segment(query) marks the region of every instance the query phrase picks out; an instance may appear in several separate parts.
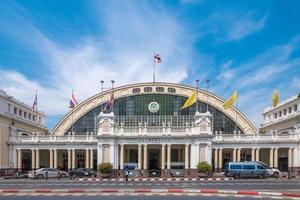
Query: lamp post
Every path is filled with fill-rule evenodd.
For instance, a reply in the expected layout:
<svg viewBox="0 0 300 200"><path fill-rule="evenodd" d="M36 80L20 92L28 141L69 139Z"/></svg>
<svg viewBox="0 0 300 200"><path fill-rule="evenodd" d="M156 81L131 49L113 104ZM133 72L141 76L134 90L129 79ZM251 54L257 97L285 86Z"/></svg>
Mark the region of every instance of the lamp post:
<svg viewBox="0 0 300 200"><path fill-rule="evenodd" d="M196 84L196 112L198 112L198 95L199 83L199 79L197 79L195 80Z"/></svg>
<svg viewBox="0 0 300 200"><path fill-rule="evenodd" d="M103 92L103 87L104 81L102 80L100 81L101 85L101 92Z"/></svg>

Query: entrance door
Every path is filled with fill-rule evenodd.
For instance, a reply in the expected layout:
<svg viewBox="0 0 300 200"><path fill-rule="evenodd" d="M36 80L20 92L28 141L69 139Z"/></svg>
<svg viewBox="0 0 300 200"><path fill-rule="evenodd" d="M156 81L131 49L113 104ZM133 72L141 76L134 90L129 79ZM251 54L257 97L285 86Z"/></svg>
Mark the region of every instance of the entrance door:
<svg viewBox="0 0 300 200"><path fill-rule="evenodd" d="M149 153L149 169L159 169L158 165L159 166L158 160L159 162L159 150L150 150Z"/></svg>

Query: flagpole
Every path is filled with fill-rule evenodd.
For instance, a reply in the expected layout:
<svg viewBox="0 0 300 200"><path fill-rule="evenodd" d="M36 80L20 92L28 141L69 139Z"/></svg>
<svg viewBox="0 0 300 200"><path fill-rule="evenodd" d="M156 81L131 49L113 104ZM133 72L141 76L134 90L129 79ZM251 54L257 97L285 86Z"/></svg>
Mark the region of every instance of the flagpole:
<svg viewBox="0 0 300 200"><path fill-rule="evenodd" d="M38 118L37 114L38 116L37 111L38 106L37 95L37 88L36 91L36 96L35 94L36 102L36 108L35 106L36 110L35 108L36 122L36 130L35 128L37 134L38 131L37 128L37 122Z"/></svg>
<svg viewBox="0 0 300 200"><path fill-rule="evenodd" d="M196 112L198 112L198 95L199 83L199 79L197 79L196 81L195 79L196 85Z"/></svg>
<svg viewBox="0 0 300 200"><path fill-rule="evenodd" d="M238 102L238 98L237 96L236 98L236 114L235 119L236 117L235 122L235 131L236 135L238 131L237 128L237 112L238 108L238 104L237 100ZM237 88L236 91L237 93ZM236 95L238 96L238 94Z"/></svg>
<svg viewBox="0 0 300 200"><path fill-rule="evenodd" d="M72 110L73 112L73 108L71 108L72 118L72 122L71 131L73 136L73 128L74 120L74 116ZM71 99L73 95L73 88L72 90Z"/></svg>
<svg viewBox="0 0 300 200"><path fill-rule="evenodd" d="M209 99L209 84L210 80L208 79L206 80L207 86L207 111L208 113L209 105L208 106Z"/></svg>
<svg viewBox="0 0 300 200"><path fill-rule="evenodd" d="M153 63L153 82L155 82L155 52L154 50Z"/></svg>

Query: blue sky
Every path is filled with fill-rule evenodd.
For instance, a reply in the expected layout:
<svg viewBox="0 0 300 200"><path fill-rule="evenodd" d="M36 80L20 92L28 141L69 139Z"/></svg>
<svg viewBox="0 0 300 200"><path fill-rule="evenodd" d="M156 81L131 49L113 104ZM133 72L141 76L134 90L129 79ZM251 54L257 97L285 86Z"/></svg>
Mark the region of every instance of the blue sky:
<svg viewBox="0 0 300 200"><path fill-rule="evenodd" d="M157 66L157 80L193 85L195 79L200 79L200 86L205 88L205 79L211 79L211 91L224 98L228 98L236 87L239 93L238 102L239 109L246 114L255 125L259 127L262 112L264 108L271 105L271 98L274 87L278 88L281 100L297 94L300 90L300 1L238 1L174 0L162 1L158 0L148 1L85 1L67 0L63 1L47 0L24 0L20 1L0 1L0 88L19 99L31 105L34 99L35 90L38 89L38 106L48 114L47 126L51 129L68 110L68 105L72 89L80 102L100 91L99 80L105 80L107 84L112 79L116 80L116 86L138 82L147 82L152 80L153 51L160 52L163 62Z"/></svg>

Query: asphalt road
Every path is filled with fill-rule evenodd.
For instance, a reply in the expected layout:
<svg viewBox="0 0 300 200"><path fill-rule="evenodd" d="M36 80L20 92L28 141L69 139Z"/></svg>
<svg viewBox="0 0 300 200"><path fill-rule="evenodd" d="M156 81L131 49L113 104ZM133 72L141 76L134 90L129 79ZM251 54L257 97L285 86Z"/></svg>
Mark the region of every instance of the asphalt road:
<svg viewBox="0 0 300 200"><path fill-rule="evenodd" d="M225 195L221 196L211 195L191 195L193 194L187 195L163 195L149 194L145 195L141 194L130 195L118 194L108 194L104 195L88 194L72 194L74 195L68 194L69 195L61 194L60 195L54 194L34 194L30 195L26 194L13 194L5 196L0 195L0 200L51 200L55 198L55 200L124 200L128 199L133 200L186 200L187 198L190 200L197 200L201 199L206 200L222 200L226 199L235 200L239 199L242 200L252 200L257 198L255 197L237 196L229 196ZM257 197L259 199L265 200L276 199L270 197Z"/></svg>
<svg viewBox="0 0 300 200"><path fill-rule="evenodd" d="M300 193L300 179L277 179L279 180L272 179L258 180L260 179L248 180L244 180L218 181L133 181L127 182L105 181L96 182L86 181L82 182L73 180L66 179L56 180L58 179L42 180L21 179L17 180L0 180L0 189L35 189L39 188L50 189L62 189L79 188L83 189L102 188L150 188L154 189L158 188L162 188L166 189L170 188L174 188L205 189L212 189L235 190L249 190L266 191L287 192Z"/></svg>

